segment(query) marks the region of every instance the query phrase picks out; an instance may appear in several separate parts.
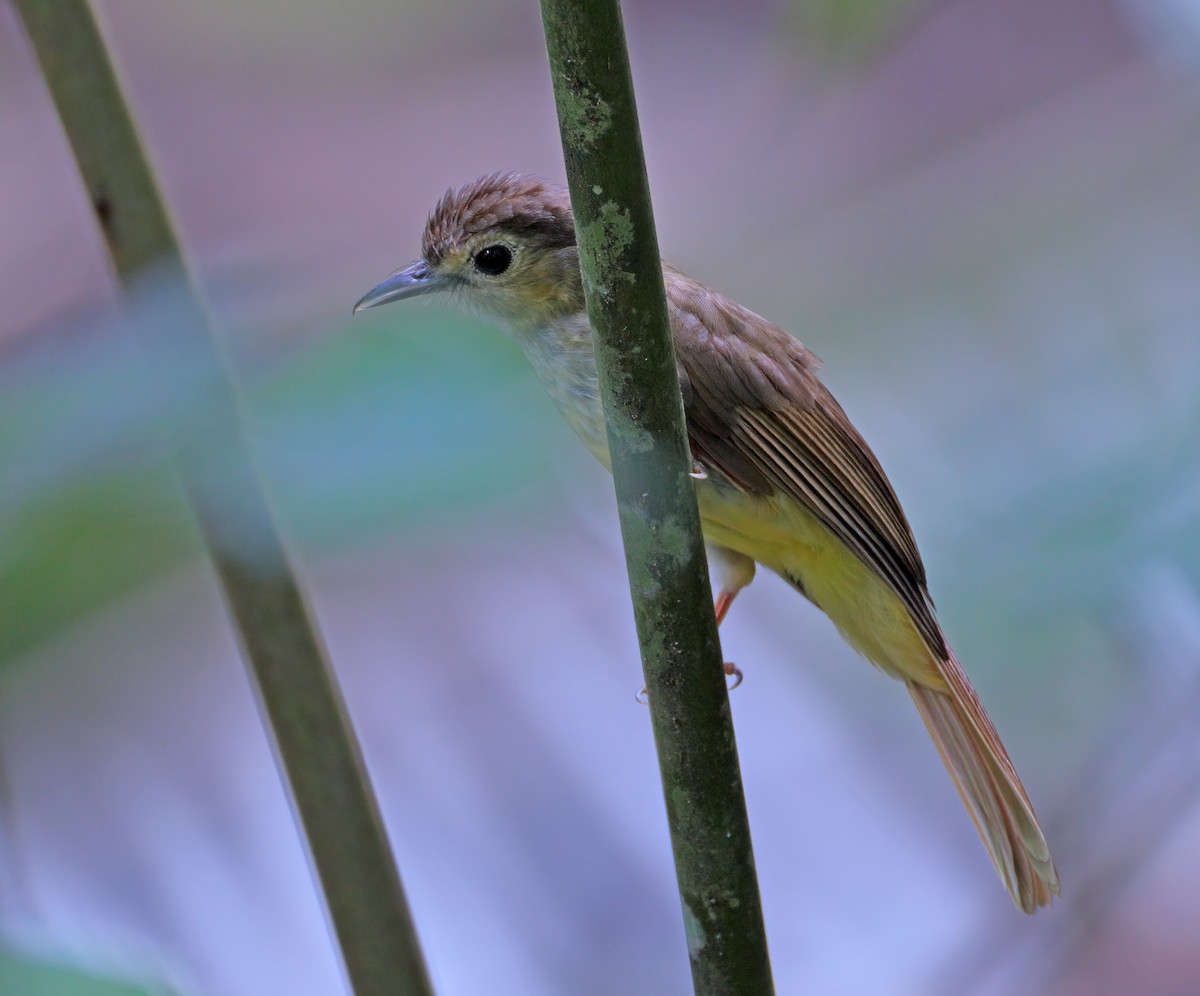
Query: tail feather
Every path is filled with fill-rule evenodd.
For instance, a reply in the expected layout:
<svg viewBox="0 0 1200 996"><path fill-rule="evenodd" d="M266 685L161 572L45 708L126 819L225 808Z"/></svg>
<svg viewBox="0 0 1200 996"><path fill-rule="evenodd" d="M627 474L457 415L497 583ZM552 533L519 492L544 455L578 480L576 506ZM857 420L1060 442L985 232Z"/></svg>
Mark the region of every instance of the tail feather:
<svg viewBox="0 0 1200 996"><path fill-rule="evenodd" d="M911 681L905 683L999 874L1019 908L1029 914L1050 903L1059 892L1058 877L1046 841L1031 804L996 731L956 660L952 657L941 668L948 689L939 691Z"/></svg>

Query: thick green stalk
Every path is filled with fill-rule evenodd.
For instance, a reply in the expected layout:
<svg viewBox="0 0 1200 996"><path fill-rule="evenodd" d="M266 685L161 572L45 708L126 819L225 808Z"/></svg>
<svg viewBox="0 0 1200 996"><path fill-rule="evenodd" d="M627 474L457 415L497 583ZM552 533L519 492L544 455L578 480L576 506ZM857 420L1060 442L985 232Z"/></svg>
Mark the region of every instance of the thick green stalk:
<svg viewBox="0 0 1200 996"><path fill-rule="evenodd" d="M134 321L152 377L159 380L165 370L186 370L191 385L200 385L198 402L170 420L169 429L188 496L238 630L245 657L303 829L353 990L360 996L432 993L401 882L344 704L259 483L240 424L240 403L198 294L189 279L178 243L87 0L15 0L69 139L119 279L135 312L149 299L159 302L147 320Z"/></svg>
<svg viewBox="0 0 1200 996"><path fill-rule="evenodd" d="M620 519L696 994L763 996L773 989L751 841L699 521L679 387L620 8L617 0L540 0L571 196L574 208L589 316L593 327Z"/></svg>

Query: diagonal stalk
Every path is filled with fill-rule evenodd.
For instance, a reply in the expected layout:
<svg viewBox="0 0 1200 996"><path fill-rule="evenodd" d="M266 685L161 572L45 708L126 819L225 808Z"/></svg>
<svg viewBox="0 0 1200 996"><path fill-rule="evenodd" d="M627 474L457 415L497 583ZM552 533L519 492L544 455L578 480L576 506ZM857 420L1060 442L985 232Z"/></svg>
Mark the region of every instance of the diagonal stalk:
<svg viewBox="0 0 1200 996"><path fill-rule="evenodd" d="M87 0L15 0L73 151L121 286L130 302L166 292L154 321L135 321L143 352L156 379L167 369L185 369L202 390L203 401L171 419L168 429L183 482L240 638L241 646L297 813L353 990L358 996L429 995L432 990L394 859L344 703L257 477L242 429L239 399L193 283Z"/></svg>

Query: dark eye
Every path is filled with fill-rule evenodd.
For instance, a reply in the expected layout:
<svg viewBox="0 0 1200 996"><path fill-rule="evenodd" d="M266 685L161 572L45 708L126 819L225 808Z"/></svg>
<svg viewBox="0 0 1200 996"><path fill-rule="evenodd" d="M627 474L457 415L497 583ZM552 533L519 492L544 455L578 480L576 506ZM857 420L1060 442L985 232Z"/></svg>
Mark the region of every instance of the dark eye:
<svg viewBox="0 0 1200 996"><path fill-rule="evenodd" d="M479 250L474 257L475 267L482 273L493 276L499 275L508 269L512 261L512 252L508 247L501 245L491 245Z"/></svg>

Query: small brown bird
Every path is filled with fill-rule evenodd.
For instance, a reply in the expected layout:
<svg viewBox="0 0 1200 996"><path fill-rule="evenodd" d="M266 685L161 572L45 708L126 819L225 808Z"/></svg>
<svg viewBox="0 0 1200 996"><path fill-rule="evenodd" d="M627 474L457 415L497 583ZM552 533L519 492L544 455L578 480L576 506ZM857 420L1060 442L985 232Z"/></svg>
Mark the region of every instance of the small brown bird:
<svg viewBox="0 0 1200 996"><path fill-rule="evenodd" d="M1057 875L1043 832L1011 760L936 621L920 556L902 508L875 456L817 375L817 358L787 332L663 263L665 286L692 453L697 465L696 490L704 535L720 586L715 611L720 622L739 590L751 582L757 562L773 570L830 617L849 644L885 673L904 682L1006 887L1020 909L1030 914L1060 892ZM608 449L570 201L566 189L523 174L487 175L446 193L427 220L419 260L380 283L354 306L358 310L436 291L449 291L513 332L561 413L593 454L609 467Z"/></svg>

